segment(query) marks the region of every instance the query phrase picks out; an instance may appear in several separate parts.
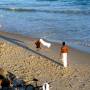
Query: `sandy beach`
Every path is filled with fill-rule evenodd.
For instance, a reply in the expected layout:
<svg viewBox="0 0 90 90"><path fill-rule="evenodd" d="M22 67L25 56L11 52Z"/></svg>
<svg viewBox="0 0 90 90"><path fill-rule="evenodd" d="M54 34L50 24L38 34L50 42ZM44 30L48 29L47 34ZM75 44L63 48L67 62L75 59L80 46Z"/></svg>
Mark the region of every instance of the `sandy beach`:
<svg viewBox="0 0 90 90"><path fill-rule="evenodd" d="M35 38L24 36L18 34L14 34L6 32L1 32L0 30L0 66L2 66L6 72L7 71L8 71L14 74L22 79L28 84L33 84L33 78L37 78L39 81L38 80L38 85L42 85L45 81L50 82L51 82L50 86L50 90L90 90L90 53L87 53L70 47L68 57L68 66L65 70L65 68L63 68L62 63L60 59L59 54L60 44L56 43L52 43L51 49L50 47L48 50L48 48L41 46L41 50L37 52L34 44L36 40Z"/></svg>

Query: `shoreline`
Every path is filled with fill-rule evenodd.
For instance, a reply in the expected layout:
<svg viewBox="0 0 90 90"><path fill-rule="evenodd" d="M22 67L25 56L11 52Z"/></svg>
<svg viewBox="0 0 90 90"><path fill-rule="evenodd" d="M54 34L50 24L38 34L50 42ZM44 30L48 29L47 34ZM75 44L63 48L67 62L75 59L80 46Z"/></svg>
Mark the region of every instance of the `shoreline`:
<svg viewBox="0 0 90 90"><path fill-rule="evenodd" d="M90 90L90 56L88 53L82 52L78 50L71 48L70 49L70 53L69 51L68 57L69 63L68 61L68 66L66 69L64 68L63 67L58 54L60 46L59 44L53 43L52 44L51 48L47 49L47 48L42 46L41 50L40 51L36 51L34 43L37 40L35 39L31 39L20 35L8 33L0 32L0 63L6 71L8 71L19 77L24 80L27 84L33 84L33 81L32 83L33 78L37 78L39 81L38 80L38 85L41 85L47 81L49 82L53 82L50 85L52 90L86 90Z"/></svg>
<svg viewBox="0 0 90 90"><path fill-rule="evenodd" d="M41 38L36 38L31 36L27 36L22 34L13 32L12 34L12 32L0 31L0 33L7 34L8 36L11 35L9 36L14 36L14 38L19 37L20 38L27 39L27 40L31 39L32 40L30 41L39 39ZM90 54L90 47L88 45L88 47L80 45L74 44L70 45L67 41L66 43L70 48L75 49L79 51L84 52ZM55 42L51 40L44 39L45 41L59 45L61 45L61 40L60 43L59 42Z"/></svg>
<svg viewBox="0 0 90 90"><path fill-rule="evenodd" d="M10 42L18 45L18 46L28 49L26 48L30 48L33 53L37 52L36 51L36 49L34 43L37 39L38 39L40 38L36 38L20 35L22 34L17 34L8 32L4 32L0 31L0 38L4 39ZM90 59L89 61L90 57L90 53L82 51L82 50L77 49L70 46L69 47L69 55L68 56L69 62L71 62L75 64L80 64L81 61L82 63L83 64L90 64ZM43 46L40 46L43 48L39 51L40 52L35 54L37 54L47 58L49 58L56 61L57 62L58 62L59 56L59 52L61 45L61 44L53 42L49 42L52 44L51 48L49 48L49 49ZM18 41L21 41L21 46L19 45Z"/></svg>

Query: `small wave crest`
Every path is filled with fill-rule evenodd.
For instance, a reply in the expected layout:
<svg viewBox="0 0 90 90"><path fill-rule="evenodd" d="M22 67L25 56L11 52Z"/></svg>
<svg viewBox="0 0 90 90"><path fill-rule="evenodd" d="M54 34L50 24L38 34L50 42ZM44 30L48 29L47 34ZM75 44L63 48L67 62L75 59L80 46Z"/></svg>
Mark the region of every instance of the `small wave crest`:
<svg viewBox="0 0 90 90"><path fill-rule="evenodd" d="M14 7L8 8L4 7L0 7L1 10L11 11L18 12L40 12L53 13L57 13L70 14L84 14L89 15L90 14L90 10L86 10L74 9L58 9L60 10L54 9L43 9L29 8L18 8Z"/></svg>

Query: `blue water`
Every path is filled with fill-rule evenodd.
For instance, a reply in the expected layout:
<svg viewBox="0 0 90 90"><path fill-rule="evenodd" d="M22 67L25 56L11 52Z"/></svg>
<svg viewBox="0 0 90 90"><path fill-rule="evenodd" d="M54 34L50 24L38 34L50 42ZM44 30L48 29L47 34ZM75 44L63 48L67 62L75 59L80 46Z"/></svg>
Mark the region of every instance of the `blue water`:
<svg viewBox="0 0 90 90"><path fill-rule="evenodd" d="M65 41L69 44L75 46L84 46L84 48L88 48L89 51L90 49L90 0L0 0L0 25L1 29L0 30L11 32L19 33L25 35L31 36L34 37L43 38L51 41L58 42Z"/></svg>

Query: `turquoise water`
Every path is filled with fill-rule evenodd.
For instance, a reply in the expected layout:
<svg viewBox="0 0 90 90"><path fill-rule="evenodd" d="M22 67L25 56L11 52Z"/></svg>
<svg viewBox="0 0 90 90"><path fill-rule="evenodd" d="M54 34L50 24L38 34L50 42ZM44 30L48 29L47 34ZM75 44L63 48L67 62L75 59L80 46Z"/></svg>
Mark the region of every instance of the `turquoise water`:
<svg viewBox="0 0 90 90"><path fill-rule="evenodd" d="M12 32L19 33L21 34L30 36L35 37L43 38L51 41L58 42L65 41L69 44L75 46L83 46L89 49L90 51L90 0L0 0L0 25L1 29L0 30Z"/></svg>

